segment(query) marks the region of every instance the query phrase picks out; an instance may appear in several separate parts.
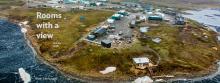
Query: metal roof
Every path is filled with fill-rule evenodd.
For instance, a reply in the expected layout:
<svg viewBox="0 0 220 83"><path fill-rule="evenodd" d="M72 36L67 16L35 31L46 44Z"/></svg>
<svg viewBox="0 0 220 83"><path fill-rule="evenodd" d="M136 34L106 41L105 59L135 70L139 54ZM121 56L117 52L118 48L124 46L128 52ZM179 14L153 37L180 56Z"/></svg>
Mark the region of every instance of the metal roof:
<svg viewBox="0 0 220 83"><path fill-rule="evenodd" d="M111 40L102 40L101 42L105 43L106 44L111 44L112 43Z"/></svg>
<svg viewBox="0 0 220 83"><path fill-rule="evenodd" d="M103 34L107 31L106 30L105 28L99 28L93 33Z"/></svg>
<svg viewBox="0 0 220 83"><path fill-rule="evenodd" d="M149 63L149 59L146 57L141 57L139 58L133 58L133 61L137 64Z"/></svg>
<svg viewBox="0 0 220 83"><path fill-rule="evenodd" d="M151 40L156 43L160 43L162 40L159 38L155 38Z"/></svg>

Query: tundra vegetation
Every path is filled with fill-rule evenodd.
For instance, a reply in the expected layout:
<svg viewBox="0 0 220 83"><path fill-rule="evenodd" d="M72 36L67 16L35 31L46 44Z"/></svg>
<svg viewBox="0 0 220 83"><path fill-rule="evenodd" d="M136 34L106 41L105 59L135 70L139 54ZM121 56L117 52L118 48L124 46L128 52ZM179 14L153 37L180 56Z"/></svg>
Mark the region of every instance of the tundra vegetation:
<svg viewBox="0 0 220 83"><path fill-rule="evenodd" d="M54 65L59 69L67 73L75 75L101 78L100 77L116 79L123 79L138 76L148 75L147 70L139 71L135 71L133 62L132 58L136 57L145 56L149 58L154 64L158 61L158 57L152 49L158 53L161 60L157 67L153 68L154 75L162 75L189 76L202 75L206 74L213 68L215 62L220 58L220 54L218 50L212 48L214 47L220 49L216 41L214 32L205 29L196 22L190 21L187 30L182 26L176 26L168 24L163 22L158 25L160 26L151 26L150 31L144 34L151 38L158 37L162 39L161 43L157 44L151 41L151 39L139 38L137 42L133 43L131 47L127 48L117 49L108 49L80 40L84 35L89 33L90 29L96 27L99 23L104 21L114 13L113 11L86 10L78 11L60 12L56 10L52 9L28 9L26 10L16 9L11 11L9 17L11 19L15 19L21 21L30 21L29 25L31 26L29 30L28 35L32 42L35 48L43 58L49 62ZM36 12L49 13L62 13L62 19L56 19L58 20L50 19L36 19ZM36 24L43 22L47 22L56 23L60 24L60 28L56 29L37 29ZM40 40L36 39L36 34L41 32L52 33L56 36L52 39L46 39ZM100 74L99 71L109 66L114 66L118 68L115 72L105 75ZM81 15L85 17L85 20L80 20ZM58 47L55 47L52 45L60 43Z"/></svg>

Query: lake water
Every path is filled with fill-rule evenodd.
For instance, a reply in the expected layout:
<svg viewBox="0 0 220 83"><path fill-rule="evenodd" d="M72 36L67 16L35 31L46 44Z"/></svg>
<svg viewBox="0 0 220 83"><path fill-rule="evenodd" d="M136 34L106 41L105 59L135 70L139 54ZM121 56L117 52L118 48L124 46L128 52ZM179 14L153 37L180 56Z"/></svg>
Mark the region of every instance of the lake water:
<svg viewBox="0 0 220 83"><path fill-rule="evenodd" d="M186 13L190 13L188 14L183 15L184 17L189 18L205 25L210 26L211 29L217 32L220 32L220 9L203 9L205 10L200 10L192 11L194 10L185 11Z"/></svg>
<svg viewBox="0 0 220 83"><path fill-rule="evenodd" d="M202 10L198 10L194 11L194 10L185 11L186 13L190 13L188 14L182 15L185 17L196 21L200 23L210 27L210 29L211 29L217 32L220 32L220 9L206 9ZM220 83L220 68L218 68L218 71L213 74L207 76L195 78L189 79L183 79L185 78L178 79L174 79L177 80L172 82L175 83ZM217 64L220 65L220 62Z"/></svg>
<svg viewBox="0 0 220 83"><path fill-rule="evenodd" d="M18 73L18 69L20 68L24 68L26 71L26 72L30 74L32 83L80 83L80 81L66 77L61 74L52 68L40 62L35 56L32 50L28 45L24 37L23 32L22 34L20 28L18 25L10 23L6 21L2 20L0 20L0 83L23 83Z"/></svg>

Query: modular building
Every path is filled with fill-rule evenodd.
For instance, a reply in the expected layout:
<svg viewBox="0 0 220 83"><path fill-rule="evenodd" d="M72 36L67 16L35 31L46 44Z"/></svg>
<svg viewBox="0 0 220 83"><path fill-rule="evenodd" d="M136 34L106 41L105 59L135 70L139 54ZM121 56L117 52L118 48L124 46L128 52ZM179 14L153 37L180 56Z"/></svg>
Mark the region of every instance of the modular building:
<svg viewBox="0 0 220 83"><path fill-rule="evenodd" d="M63 0L64 3L67 4L77 3L77 0Z"/></svg>
<svg viewBox="0 0 220 83"><path fill-rule="evenodd" d="M125 10L121 10L116 13L124 16L127 16L128 14Z"/></svg>
<svg viewBox="0 0 220 83"><path fill-rule="evenodd" d="M139 29L141 33L145 33L148 32L149 27L140 27L140 29Z"/></svg>
<svg viewBox="0 0 220 83"><path fill-rule="evenodd" d="M137 21L133 20L131 21L129 26L131 27L129 28L135 28L136 26L136 22Z"/></svg>
<svg viewBox="0 0 220 83"><path fill-rule="evenodd" d="M107 48L111 48L111 43L113 43L109 40L102 40L101 43L102 46Z"/></svg>
<svg viewBox="0 0 220 83"><path fill-rule="evenodd" d="M107 19L107 22L110 24L114 23L115 20L113 19L109 19L111 18Z"/></svg>
<svg viewBox="0 0 220 83"><path fill-rule="evenodd" d="M163 17L159 15L152 15L148 17L148 20L153 21L162 21L163 19Z"/></svg>
<svg viewBox="0 0 220 83"><path fill-rule="evenodd" d="M116 20L120 20L121 19L121 15L119 14L115 14L110 18Z"/></svg>
<svg viewBox="0 0 220 83"><path fill-rule="evenodd" d="M96 39L96 36L94 35L88 35L87 38L88 40L92 40L92 41Z"/></svg>
<svg viewBox="0 0 220 83"><path fill-rule="evenodd" d="M95 37L101 36L105 34L106 34L107 30L106 28L99 28L93 32L93 35L97 36Z"/></svg>
<svg viewBox="0 0 220 83"><path fill-rule="evenodd" d="M90 6L96 6L98 5L94 2L90 3Z"/></svg>
<svg viewBox="0 0 220 83"><path fill-rule="evenodd" d="M141 57L137 58L133 58L134 63L136 64L136 68L145 69L148 64L149 64L150 60L146 57Z"/></svg>

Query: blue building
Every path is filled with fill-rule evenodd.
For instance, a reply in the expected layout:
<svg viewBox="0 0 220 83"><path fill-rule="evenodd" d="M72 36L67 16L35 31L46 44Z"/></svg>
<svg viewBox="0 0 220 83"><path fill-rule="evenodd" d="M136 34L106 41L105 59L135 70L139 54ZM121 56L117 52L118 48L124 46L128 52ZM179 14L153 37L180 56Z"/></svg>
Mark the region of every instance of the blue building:
<svg viewBox="0 0 220 83"><path fill-rule="evenodd" d="M68 4L75 3L73 2L77 0L64 0L62 1L66 4Z"/></svg>
<svg viewBox="0 0 220 83"><path fill-rule="evenodd" d="M152 15L148 17L148 20L151 21L162 21L163 19L163 17L159 15Z"/></svg>

